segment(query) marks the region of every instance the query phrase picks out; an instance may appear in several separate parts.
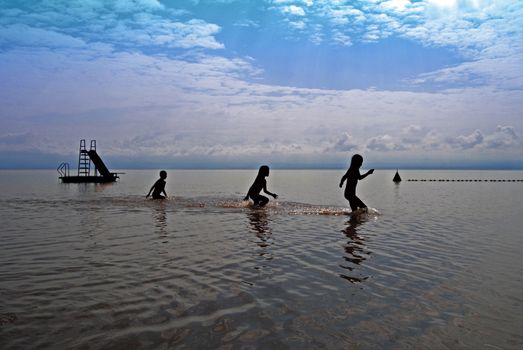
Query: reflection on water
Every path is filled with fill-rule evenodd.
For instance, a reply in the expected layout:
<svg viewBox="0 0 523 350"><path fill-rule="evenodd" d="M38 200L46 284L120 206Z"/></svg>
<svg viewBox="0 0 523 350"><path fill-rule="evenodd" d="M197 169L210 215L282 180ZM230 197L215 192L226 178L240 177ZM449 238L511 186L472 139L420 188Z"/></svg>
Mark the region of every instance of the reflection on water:
<svg viewBox="0 0 523 350"><path fill-rule="evenodd" d="M263 239L261 240L266 240L266 237L271 235L271 230L269 226L269 220L267 211L263 208L251 208L248 213L249 222L252 228L257 234L258 238Z"/></svg>
<svg viewBox="0 0 523 350"><path fill-rule="evenodd" d="M251 229L255 234L258 239L256 243L263 250L258 254L268 260L272 259L272 255L267 249L272 243L272 233L269 222L269 214L266 208L248 208L247 215Z"/></svg>
<svg viewBox="0 0 523 350"><path fill-rule="evenodd" d="M119 184L115 183L80 183L76 184L72 183L68 183L66 184L61 184L61 186L78 191L80 193L86 194L91 193L102 193L102 192L110 190L113 186L117 186Z"/></svg>
<svg viewBox="0 0 523 350"><path fill-rule="evenodd" d="M162 237L166 236L167 223L166 206L166 200L152 200L156 203L153 203L153 211L154 223L155 231Z"/></svg>
<svg viewBox="0 0 523 350"><path fill-rule="evenodd" d="M364 262L371 253L366 249L365 240L362 236L358 234L358 227L363 224L366 220L362 220L358 218L353 218L346 222L346 226L342 231L348 239L348 240L344 247L346 255L342 258L346 261L346 265L340 265L340 267L347 270L352 274L356 268ZM344 274L340 274L340 277L352 283L358 283L367 279L369 277L357 277Z"/></svg>

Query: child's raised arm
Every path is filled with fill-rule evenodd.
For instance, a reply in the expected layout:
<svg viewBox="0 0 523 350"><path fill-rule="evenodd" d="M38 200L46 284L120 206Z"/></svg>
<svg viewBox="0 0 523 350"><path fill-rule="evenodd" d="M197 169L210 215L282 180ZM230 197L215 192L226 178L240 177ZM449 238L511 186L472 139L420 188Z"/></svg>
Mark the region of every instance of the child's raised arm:
<svg viewBox="0 0 523 350"><path fill-rule="evenodd" d="M373 174L374 170L375 169L370 169L368 172L362 175L360 175L359 180L363 179L368 176L368 175Z"/></svg>
<svg viewBox="0 0 523 350"><path fill-rule="evenodd" d="M267 188L266 184L265 184L263 189L265 193L266 193L270 195L274 198L276 199L278 196L277 194L269 192L267 189Z"/></svg>

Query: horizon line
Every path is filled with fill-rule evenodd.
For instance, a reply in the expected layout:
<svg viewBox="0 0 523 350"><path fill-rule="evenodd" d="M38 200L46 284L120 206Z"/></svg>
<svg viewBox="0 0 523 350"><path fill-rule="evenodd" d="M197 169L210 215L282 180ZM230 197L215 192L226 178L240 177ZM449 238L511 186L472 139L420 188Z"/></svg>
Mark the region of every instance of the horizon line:
<svg viewBox="0 0 523 350"><path fill-rule="evenodd" d="M441 167L431 166L427 166L415 167L411 166L403 167L380 167L376 166L362 167L362 169L389 170L393 171L408 170L475 170L479 171L484 170L490 170L507 171L511 170L516 171L523 171L523 165L521 166L507 166L503 167L499 166L469 166L459 167L445 166ZM112 169L121 170L155 170L159 169L176 170L251 170L259 169L256 167L223 167L219 166L201 167L187 167L183 166L179 167L149 167L117 167ZM344 170L349 167L336 167L332 166L320 167L302 167L298 166L294 167L278 166L271 166L271 169L276 170ZM57 170L53 167L0 167L0 171L25 170ZM71 168L70 171L77 171L77 168Z"/></svg>

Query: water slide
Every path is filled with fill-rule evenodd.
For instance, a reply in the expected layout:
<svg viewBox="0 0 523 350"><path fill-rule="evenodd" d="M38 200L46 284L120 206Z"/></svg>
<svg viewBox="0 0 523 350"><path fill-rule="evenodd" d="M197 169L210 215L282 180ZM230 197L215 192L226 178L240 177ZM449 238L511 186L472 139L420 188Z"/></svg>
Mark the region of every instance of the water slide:
<svg viewBox="0 0 523 350"><path fill-rule="evenodd" d="M87 152L91 160L95 166L100 175L104 177L112 177L115 176L111 173L110 173L108 169L100 157L97 153L96 150L91 150Z"/></svg>

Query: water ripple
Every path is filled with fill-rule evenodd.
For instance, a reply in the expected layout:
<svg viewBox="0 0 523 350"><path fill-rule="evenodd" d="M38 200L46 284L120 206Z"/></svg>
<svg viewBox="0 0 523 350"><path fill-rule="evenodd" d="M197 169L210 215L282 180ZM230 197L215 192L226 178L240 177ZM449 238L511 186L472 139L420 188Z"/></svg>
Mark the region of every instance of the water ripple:
<svg viewBox="0 0 523 350"><path fill-rule="evenodd" d="M239 197L221 195L177 196L162 202L116 192L126 188L124 183L99 189L88 187L71 195L76 186L52 195L35 198L16 194L0 200L1 235L0 258L0 338L1 349L114 348L154 349L159 348L314 348L347 349L491 348L518 349L523 343L519 328L523 321L522 267L520 256L523 239L516 227L522 227L520 193L515 189L481 187L477 192L461 191L452 184L421 186L362 188L371 203L379 203L379 211L351 217L346 206L313 204L293 198L271 201L267 208L253 208ZM497 214L482 205L487 200L500 208Z"/></svg>

